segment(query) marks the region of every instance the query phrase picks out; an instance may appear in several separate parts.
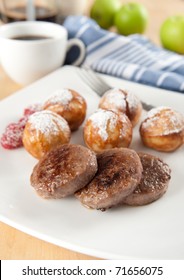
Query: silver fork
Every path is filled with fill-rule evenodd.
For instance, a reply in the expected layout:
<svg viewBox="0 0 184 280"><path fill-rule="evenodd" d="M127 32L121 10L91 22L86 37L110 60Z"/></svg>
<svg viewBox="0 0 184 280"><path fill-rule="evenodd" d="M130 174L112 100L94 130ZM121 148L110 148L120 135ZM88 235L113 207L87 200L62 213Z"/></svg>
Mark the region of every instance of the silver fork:
<svg viewBox="0 0 184 280"><path fill-rule="evenodd" d="M78 75L88 87L98 94L101 98L102 97L104 93L108 90L112 88L103 78L96 74L92 69L86 68L82 68L76 67L76 70ZM143 101L141 101L142 105L144 110L148 111L156 107L153 106L153 105L146 103Z"/></svg>

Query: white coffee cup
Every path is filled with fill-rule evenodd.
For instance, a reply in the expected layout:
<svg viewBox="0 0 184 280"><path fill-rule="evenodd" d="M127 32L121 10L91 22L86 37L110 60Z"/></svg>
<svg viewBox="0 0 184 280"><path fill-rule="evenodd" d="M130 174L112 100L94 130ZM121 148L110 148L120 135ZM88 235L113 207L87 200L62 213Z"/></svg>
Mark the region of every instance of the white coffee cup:
<svg viewBox="0 0 184 280"><path fill-rule="evenodd" d="M68 40L67 37L67 30L62 26L58 24L46 22L28 21L9 23L0 27L0 58L2 66L9 76L16 82L20 84L27 85L57 69L63 64L68 50L75 45L79 48L80 52L79 57L71 64L76 65L80 65L85 56L85 47L82 41L76 38ZM20 37L45 37L41 39L20 39Z"/></svg>

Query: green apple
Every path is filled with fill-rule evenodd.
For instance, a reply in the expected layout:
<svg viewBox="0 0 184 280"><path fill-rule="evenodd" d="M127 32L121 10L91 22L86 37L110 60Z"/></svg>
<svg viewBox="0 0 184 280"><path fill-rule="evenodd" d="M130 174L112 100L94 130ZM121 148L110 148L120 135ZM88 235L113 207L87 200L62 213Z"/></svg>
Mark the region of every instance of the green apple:
<svg viewBox="0 0 184 280"><path fill-rule="evenodd" d="M144 33L145 30L147 25L148 19L148 14L147 10L142 4L136 3L128 3L124 5L123 5L121 9L116 13L114 21L116 27L118 32L123 35L128 35L138 33Z"/></svg>
<svg viewBox="0 0 184 280"><path fill-rule="evenodd" d="M161 26L160 31L160 39L163 46L165 48L172 51L182 54L184 54L184 16L172 16L165 20Z"/></svg>
<svg viewBox="0 0 184 280"><path fill-rule="evenodd" d="M114 20L114 16L116 12L120 9L121 5L120 1L118 0L95 0L91 8L90 15L90 17L96 21L102 28L106 29L110 28L113 24Z"/></svg>

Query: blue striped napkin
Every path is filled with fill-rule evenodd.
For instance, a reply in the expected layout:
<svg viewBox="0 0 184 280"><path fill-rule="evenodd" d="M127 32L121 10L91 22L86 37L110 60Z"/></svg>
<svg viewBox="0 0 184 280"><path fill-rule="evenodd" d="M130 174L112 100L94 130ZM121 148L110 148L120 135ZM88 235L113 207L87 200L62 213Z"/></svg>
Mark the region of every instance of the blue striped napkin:
<svg viewBox="0 0 184 280"><path fill-rule="evenodd" d="M137 34L136 35L124 36L102 29L90 18L83 16L69 16L64 23L65 28L68 30L69 38L78 38L82 40L86 46L86 57L82 65L89 67L98 72L114 76L135 82L184 93L184 56L168 51L155 45L145 37ZM76 53L71 51L68 56L66 62L70 63Z"/></svg>

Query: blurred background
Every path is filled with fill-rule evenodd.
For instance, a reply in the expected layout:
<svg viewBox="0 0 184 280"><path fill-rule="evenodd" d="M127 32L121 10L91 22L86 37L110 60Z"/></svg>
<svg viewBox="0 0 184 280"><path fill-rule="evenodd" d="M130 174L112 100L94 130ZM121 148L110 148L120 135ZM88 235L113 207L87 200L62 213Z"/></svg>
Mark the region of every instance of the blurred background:
<svg viewBox="0 0 184 280"><path fill-rule="evenodd" d="M25 15L31 20L37 17L38 20L47 20L54 21L62 23L65 18L69 15L80 15L91 16L91 10L96 0L0 0L0 24L15 20L25 20ZM153 42L157 45L161 46L160 37L160 29L162 24L168 17L180 14L184 14L184 0L119 0L122 5L133 2L141 4L147 9L148 15L148 20L146 28L143 34L149 38ZM17 90L20 89L20 86L16 84L8 78L6 74L3 70L0 64L0 90L3 96L4 97ZM33 4L42 8L37 8L36 12L32 8ZM117 30L113 27L109 29L115 31ZM97 0L102 3L105 0ZM28 5L26 10L25 5ZM20 8L24 6L24 9ZM110 1L115 1L113 0L107 0ZM3 85L6 84L6 87Z"/></svg>
<svg viewBox="0 0 184 280"><path fill-rule="evenodd" d="M180 14L184 14L184 1L182 0L119 0L122 4L134 2L143 4L146 8L148 11L149 18L148 23L146 30L144 34L149 37L152 41L158 45L160 45L159 33L160 29L161 26L165 19L169 18L168 17ZM94 1L95 0L86 0L87 5L86 6L86 14L88 15Z"/></svg>
<svg viewBox="0 0 184 280"><path fill-rule="evenodd" d="M62 23L65 18L69 15L83 14L84 15L90 16L91 12L91 8L96 0L0 0L0 14L1 22L5 23L10 21L19 20L25 20L25 16L26 17L31 20L36 18L38 20L44 20L57 22ZM164 20L170 16L181 14L184 14L184 0L119 0L122 5L133 2L142 4L146 8L148 12L148 23L144 35L148 36L152 41L158 45L160 45L159 33L161 25L164 21ZM97 0L103 5L104 0ZM34 4L35 8L33 11L32 5ZM115 0L108 0L109 3ZM116 29L110 29L114 31Z"/></svg>

